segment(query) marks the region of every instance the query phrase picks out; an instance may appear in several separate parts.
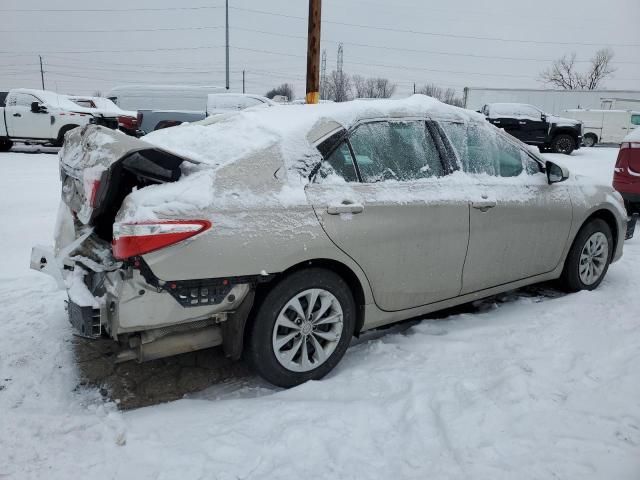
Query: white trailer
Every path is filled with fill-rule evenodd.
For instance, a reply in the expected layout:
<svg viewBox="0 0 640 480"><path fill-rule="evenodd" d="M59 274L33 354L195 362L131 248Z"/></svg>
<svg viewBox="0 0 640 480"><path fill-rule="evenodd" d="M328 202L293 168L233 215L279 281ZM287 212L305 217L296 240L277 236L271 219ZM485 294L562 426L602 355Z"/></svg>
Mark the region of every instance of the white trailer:
<svg viewBox="0 0 640 480"><path fill-rule="evenodd" d="M533 105L548 113L558 115L569 109L625 109L640 110L640 91L626 90L564 90L530 89L484 88L464 87L464 106L469 109L479 111L485 104L500 103L520 103Z"/></svg>
<svg viewBox="0 0 640 480"><path fill-rule="evenodd" d="M196 111L205 112L207 103L207 96L211 93L221 93L225 91L223 87L214 86L164 85L131 85L115 87L107 93L106 97L124 110L165 110Z"/></svg>
<svg viewBox="0 0 640 480"><path fill-rule="evenodd" d="M568 109L562 115L583 122L583 144L588 147L593 146L597 143L611 143L620 144L630 131L640 125L640 111L621 110L583 109Z"/></svg>

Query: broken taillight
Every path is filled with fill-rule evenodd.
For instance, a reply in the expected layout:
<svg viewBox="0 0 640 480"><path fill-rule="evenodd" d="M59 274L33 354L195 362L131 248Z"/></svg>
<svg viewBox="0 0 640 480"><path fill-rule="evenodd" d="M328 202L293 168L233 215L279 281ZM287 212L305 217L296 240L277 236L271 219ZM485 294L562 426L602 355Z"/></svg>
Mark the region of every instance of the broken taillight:
<svg viewBox="0 0 640 480"><path fill-rule="evenodd" d="M172 220L163 221L136 223L114 223L112 247L113 256L117 259L124 259L148 253L173 245L211 228L211 222L204 220Z"/></svg>

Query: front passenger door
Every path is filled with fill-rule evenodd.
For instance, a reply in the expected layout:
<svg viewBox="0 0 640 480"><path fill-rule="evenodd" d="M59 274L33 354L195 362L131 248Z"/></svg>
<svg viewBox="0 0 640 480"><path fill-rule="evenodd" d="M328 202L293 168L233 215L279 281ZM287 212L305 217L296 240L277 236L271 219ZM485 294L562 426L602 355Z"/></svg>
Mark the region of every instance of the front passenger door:
<svg viewBox="0 0 640 480"><path fill-rule="evenodd" d="M31 106L32 102L36 102L41 103L39 99L30 94L20 93L14 93L8 99L7 106L5 110L9 136L16 138L26 138L51 139L51 116L47 113L35 113L31 111Z"/></svg>
<svg viewBox="0 0 640 480"><path fill-rule="evenodd" d="M384 311L404 310L457 296L461 290L462 270L468 240L469 202L459 196L452 200L447 179L449 170L443 161L432 132L423 121L382 121L362 124L342 143L325 157L324 166L315 182L306 187L307 195L328 237L360 266L368 278L376 305Z"/></svg>

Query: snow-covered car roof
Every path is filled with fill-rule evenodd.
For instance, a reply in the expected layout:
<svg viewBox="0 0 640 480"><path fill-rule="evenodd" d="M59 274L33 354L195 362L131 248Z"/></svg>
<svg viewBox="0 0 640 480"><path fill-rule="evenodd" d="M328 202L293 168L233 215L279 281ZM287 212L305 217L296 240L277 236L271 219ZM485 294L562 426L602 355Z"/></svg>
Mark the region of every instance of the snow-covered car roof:
<svg viewBox="0 0 640 480"><path fill-rule="evenodd" d="M318 153L314 147L317 142L340 128L348 129L357 123L366 119L389 118L426 117L466 122L471 121L484 122L484 117L475 112L444 104L437 100L423 95L414 95L408 98L399 100L356 101L314 105L276 105L269 108L257 108L216 116L201 122L153 132L143 138L145 142L184 157L215 166L222 166L261 150L279 145L284 162L290 166L301 159Z"/></svg>
<svg viewBox="0 0 640 480"><path fill-rule="evenodd" d="M103 97L99 97L76 95L69 95L67 96L74 104L77 101L92 101L96 108L90 107L82 107L90 109L95 112L116 116L127 116L136 117L138 112L124 110L119 107L112 101Z"/></svg>

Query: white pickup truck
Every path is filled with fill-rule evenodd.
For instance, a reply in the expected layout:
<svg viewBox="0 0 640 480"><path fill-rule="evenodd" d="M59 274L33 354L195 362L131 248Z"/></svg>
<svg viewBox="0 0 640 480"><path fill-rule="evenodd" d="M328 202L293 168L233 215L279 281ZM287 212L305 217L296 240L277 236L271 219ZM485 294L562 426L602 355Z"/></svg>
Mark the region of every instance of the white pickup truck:
<svg viewBox="0 0 640 480"><path fill-rule="evenodd" d="M70 100L67 96L44 90L20 89L13 89L7 93L4 107L0 107L0 151L8 151L15 142L34 144L51 144L55 146L61 146L64 140L65 133L77 127L92 123L96 123L117 128L117 118L110 119L103 113L98 113L93 109L83 107Z"/></svg>

